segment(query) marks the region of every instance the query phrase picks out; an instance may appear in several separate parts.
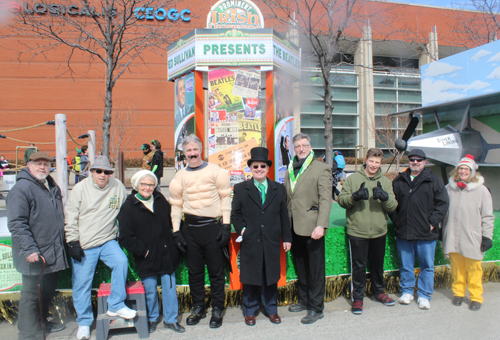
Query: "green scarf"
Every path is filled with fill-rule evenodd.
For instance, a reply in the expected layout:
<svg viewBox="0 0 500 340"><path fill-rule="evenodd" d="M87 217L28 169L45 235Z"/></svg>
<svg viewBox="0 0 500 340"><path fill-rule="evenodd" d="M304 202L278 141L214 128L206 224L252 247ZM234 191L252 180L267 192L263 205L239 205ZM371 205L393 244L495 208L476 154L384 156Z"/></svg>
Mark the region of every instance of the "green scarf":
<svg viewBox="0 0 500 340"><path fill-rule="evenodd" d="M289 166L288 169L290 181L290 184L292 193L293 193L295 186L298 180L302 174L308 167L312 162L314 159L314 151L311 151L307 158L305 160L296 178L293 170L293 166ZM299 158L296 156L295 156L295 157Z"/></svg>

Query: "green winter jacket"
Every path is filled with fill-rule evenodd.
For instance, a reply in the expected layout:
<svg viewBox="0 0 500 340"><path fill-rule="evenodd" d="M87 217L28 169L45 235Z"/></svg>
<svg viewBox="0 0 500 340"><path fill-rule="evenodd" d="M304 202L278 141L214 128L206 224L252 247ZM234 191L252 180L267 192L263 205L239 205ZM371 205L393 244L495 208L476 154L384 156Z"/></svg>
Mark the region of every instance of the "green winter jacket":
<svg viewBox="0 0 500 340"><path fill-rule="evenodd" d="M356 237L370 239L380 237L387 233L387 225L388 219L387 214L395 210L398 204L393 193L392 182L386 177L382 173L380 169L372 180L365 172L366 164L358 172L353 174L348 177L344 184L338 200L339 205L346 209L347 234ZM372 199L373 193L373 188L376 187L378 182L380 182L383 190L389 194L389 199L384 202ZM369 200L360 200L356 203L351 194L358 191L363 181L369 193Z"/></svg>

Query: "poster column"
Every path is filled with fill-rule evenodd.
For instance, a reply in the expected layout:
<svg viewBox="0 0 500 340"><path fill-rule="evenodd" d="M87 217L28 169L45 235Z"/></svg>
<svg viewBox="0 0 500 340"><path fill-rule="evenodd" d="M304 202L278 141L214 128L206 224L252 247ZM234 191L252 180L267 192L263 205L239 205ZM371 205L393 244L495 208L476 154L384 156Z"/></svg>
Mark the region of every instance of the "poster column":
<svg viewBox="0 0 500 340"><path fill-rule="evenodd" d="M194 73L188 73L183 77L177 78L175 81L175 129L174 138L175 166L177 172L186 166L186 159L183 150L182 143L185 137L195 132L195 80Z"/></svg>
<svg viewBox="0 0 500 340"><path fill-rule="evenodd" d="M198 122L195 126L195 133L205 146L206 141L205 140L205 132L206 122L204 102L203 76L203 72L199 71L195 71L195 122ZM203 147L201 157L204 158Z"/></svg>

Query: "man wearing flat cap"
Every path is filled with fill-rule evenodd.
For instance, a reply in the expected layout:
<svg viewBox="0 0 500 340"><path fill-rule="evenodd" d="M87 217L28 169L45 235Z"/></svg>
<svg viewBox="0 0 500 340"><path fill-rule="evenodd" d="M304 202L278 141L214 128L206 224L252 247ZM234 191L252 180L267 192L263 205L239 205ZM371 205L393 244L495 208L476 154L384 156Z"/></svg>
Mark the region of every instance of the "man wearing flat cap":
<svg viewBox="0 0 500 340"><path fill-rule="evenodd" d="M128 268L128 261L117 241L118 227L116 219L121 207L127 196L126 189L120 181L112 177L114 170L106 156L99 156L90 168L91 176L78 183L73 189L65 209L65 222L66 240L68 244L72 265L73 300L79 327L77 334L77 339L90 339L90 332L89 328L94 318L91 305L91 292L93 276L99 259L112 269L111 280L111 293L107 301L108 305L107 315L121 317L125 319L133 319L136 315L136 311L130 309L125 305L126 293L125 287Z"/></svg>
<svg viewBox="0 0 500 340"><path fill-rule="evenodd" d="M268 149L261 147L251 148L251 158L246 162L251 170L253 178L235 185L232 204L231 221L236 231L242 238L240 256L240 280L243 284L242 305L246 324L252 326L256 324L255 316L260 306L261 297L266 316L273 323L278 324L282 322L277 312L277 283L280 277L280 250L282 246L285 251L290 251L292 238L288 215L285 187L281 184L266 178L273 161L268 159Z"/></svg>
<svg viewBox="0 0 500 340"><path fill-rule="evenodd" d="M28 167L20 171L17 177L17 182L8 194L6 202L7 208L8 227L12 238L12 249L14 266L22 275L22 288L19 309L19 319L18 323L19 339L37 339L41 337L41 327L37 287L38 279L45 261L46 267L41 280L41 287L43 310L43 318L46 320L50 303L54 295L58 279L58 272L68 268L64 244L64 220L61 190L49 174L51 158L46 152L35 152L29 157ZM45 330L51 332L59 331L65 328L62 324L45 321Z"/></svg>
<svg viewBox="0 0 500 340"><path fill-rule="evenodd" d="M425 310L430 309L430 303L434 282L434 257L436 244L439 236L440 225L448 211L449 197L441 179L429 169L425 169L426 155L422 149L414 149L408 152L409 164L409 170L399 174L393 181L393 189L398 205L396 210L389 215L395 227L395 232L397 240L397 250L400 263L400 281L402 296L398 299L399 304L408 305L414 298L414 290L416 281L414 271L415 257L418 258L421 270L418 279L418 308Z"/></svg>

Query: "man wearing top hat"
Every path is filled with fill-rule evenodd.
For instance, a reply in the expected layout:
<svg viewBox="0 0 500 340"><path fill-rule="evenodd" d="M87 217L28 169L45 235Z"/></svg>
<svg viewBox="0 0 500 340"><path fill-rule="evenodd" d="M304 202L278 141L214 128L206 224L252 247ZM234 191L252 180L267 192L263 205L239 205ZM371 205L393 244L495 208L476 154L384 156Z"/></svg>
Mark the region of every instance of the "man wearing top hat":
<svg viewBox="0 0 500 340"><path fill-rule="evenodd" d="M255 316L260 306L261 298L266 315L272 323L280 324L281 320L277 312L277 283L280 277L280 250L281 246L286 251L290 251L292 238L286 201L286 191L283 185L266 178L273 161L268 159L268 149L261 147L251 148L251 158L246 162L251 169L253 178L235 185L232 204L231 221L236 231L242 238L240 256L240 280L243 284L242 305L246 324L252 326L256 324Z"/></svg>
<svg viewBox="0 0 500 340"><path fill-rule="evenodd" d="M58 272L68 268L64 243L64 221L62 197L60 189L49 173L52 158L45 152L36 152L31 154L28 164L28 168L22 169L17 176L17 182L8 194L6 202L7 210L8 227L12 238L12 248L13 260L16 270L22 274L22 288L19 306L19 319L18 323L19 339L37 339L41 337L41 327L37 284L43 265L41 257L45 260L46 266L41 282L41 290L43 310L43 319L47 317L49 306L56 289L58 278ZM45 330L51 332L62 331L65 327L61 323L45 322Z"/></svg>
<svg viewBox="0 0 500 340"><path fill-rule="evenodd" d="M408 152L409 164L409 169L399 174L393 181L393 189L398 205L396 210L389 215L394 225L397 242L397 250L400 263L400 282L402 295L398 301L402 305L409 305L414 298L414 290L416 281L414 272L415 258L418 258L421 270L418 279L417 303L419 308L425 310L430 309L430 303L434 282L434 258L436 245L439 235L440 225L447 213L449 204L449 197L446 189L441 179L430 170L425 168L426 160L426 155L422 149L414 149Z"/></svg>
<svg viewBox="0 0 500 340"><path fill-rule="evenodd" d="M123 184L118 180L112 177L114 170L106 156L99 156L90 167L91 176L78 183L73 189L65 208L65 222L66 240L68 244L72 265L72 278L74 307L77 313L77 322L79 326L76 339L90 339L90 328L94 318L91 305L91 298L92 280L99 259L112 269L111 280L111 292L107 301L108 305L107 315L121 317L125 319L133 319L136 315L136 311L130 309L125 305L126 291L125 287L128 270L128 261L117 241L118 227L116 218L127 196L127 192Z"/></svg>

